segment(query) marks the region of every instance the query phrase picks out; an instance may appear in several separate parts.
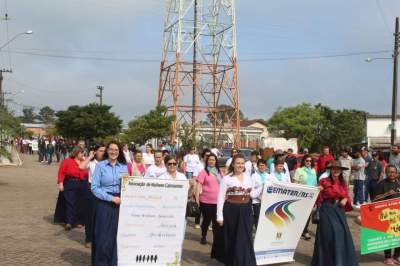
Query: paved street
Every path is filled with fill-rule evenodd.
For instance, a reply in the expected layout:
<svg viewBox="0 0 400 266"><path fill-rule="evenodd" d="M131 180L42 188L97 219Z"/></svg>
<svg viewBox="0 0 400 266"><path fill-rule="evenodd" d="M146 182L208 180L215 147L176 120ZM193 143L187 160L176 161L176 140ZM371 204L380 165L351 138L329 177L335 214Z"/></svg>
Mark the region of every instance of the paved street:
<svg viewBox="0 0 400 266"><path fill-rule="evenodd" d="M57 195L56 184L56 175L58 164L50 166L39 164L34 156L22 156L24 163L22 167L0 167L0 225L0 265L90 265L90 251L83 246L84 234L83 230L74 230L67 232L60 226L52 224L53 213ZM199 245L200 231L194 228L191 220L187 228L183 257L183 265L221 265L208 258L211 245L203 246ZM295 257L296 263L288 265L309 265L312 256L313 242L301 241ZM383 254L373 254L359 258L362 265L379 265L383 259ZM353 221L357 214L353 212L348 216L355 241L358 247L358 227ZM311 230L316 231L313 225Z"/></svg>

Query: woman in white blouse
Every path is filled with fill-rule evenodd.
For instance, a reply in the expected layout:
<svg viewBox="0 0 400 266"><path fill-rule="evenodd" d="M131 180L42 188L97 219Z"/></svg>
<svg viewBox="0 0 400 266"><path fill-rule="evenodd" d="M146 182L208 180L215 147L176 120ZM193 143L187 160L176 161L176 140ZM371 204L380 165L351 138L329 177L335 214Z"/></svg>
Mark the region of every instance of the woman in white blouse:
<svg viewBox="0 0 400 266"><path fill-rule="evenodd" d="M186 176L184 174L177 171L177 161L175 157L171 155L167 155L164 160L165 165L167 169L167 172L160 176L159 179L170 180L187 180Z"/></svg>
<svg viewBox="0 0 400 266"><path fill-rule="evenodd" d="M254 197L252 191L253 183L252 178L245 173L245 159L243 154L238 154L233 157L232 162L229 167L229 174L222 179L219 190L217 206L217 221L219 225L223 227L224 235L224 261L225 265L246 266L256 266L256 261L252 241L253 214L251 198Z"/></svg>
<svg viewBox="0 0 400 266"><path fill-rule="evenodd" d="M152 165L154 164L154 156L153 149L151 144L147 144L146 147L146 151L147 152L143 153L143 163L145 164L146 168L146 169Z"/></svg>
<svg viewBox="0 0 400 266"><path fill-rule="evenodd" d="M289 183L291 183L290 174L290 172L289 171L285 169L285 161L282 159L277 159L279 160L275 160L273 164L274 166L273 171L270 173L268 178L272 180Z"/></svg>

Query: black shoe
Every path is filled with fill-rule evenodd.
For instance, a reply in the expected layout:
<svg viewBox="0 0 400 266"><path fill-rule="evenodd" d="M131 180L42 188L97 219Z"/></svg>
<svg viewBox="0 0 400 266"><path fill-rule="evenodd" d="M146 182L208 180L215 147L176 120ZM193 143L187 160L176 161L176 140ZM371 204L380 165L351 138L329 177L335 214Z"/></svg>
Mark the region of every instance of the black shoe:
<svg viewBox="0 0 400 266"><path fill-rule="evenodd" d="M200 244L205 245L207 244L206 237L202 237L200 243Z"/></svg>

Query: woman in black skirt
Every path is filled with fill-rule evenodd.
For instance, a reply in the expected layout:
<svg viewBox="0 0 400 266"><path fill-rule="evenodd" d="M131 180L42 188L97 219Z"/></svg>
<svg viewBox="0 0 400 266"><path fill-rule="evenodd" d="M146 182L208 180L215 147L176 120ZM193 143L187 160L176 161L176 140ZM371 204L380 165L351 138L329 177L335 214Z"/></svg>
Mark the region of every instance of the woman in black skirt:
<svg viewBox="0 0 400 266"><path fill-rule="evenodd" d="M59 193L54 218L54 223L64 224L64 228L68 231L75 227L80 228L85 224L86 206L85 197L88 184L88 173L87 169L80 169L80 165L83 161L83 150L76 146L71 153L70 158L63 160L58 171L58 187Z"/></svg>
<svg viewBox="0 0 400 266"><path fill-rule="evenodd" d="M220 226L223 226L225 259L225 265L230 266L255 266L256 262L254 250L252 242L253 212L252 214L251 192L253 185L252 178L245 173L245 160L243 154L238 154L233 157L231 165L229 167L229 174L222 179L219 190L217 206L217 221Z"/></svg>
<svg viewBox="0 0 400 266"><path fill-rule="evenodd" d="M311 265L316 266L353 266L358 265L355 249L351 233L348 226L345 211L352 211L351 201L348 192L347 184L342 174L342 170L348 170L348 168L343 167L340 161L333 161L330 168L330 176L319 181L320 192L318 202L320 205L319 213L320 219L317 227L314 250L312 261Z"/></svg>
<svg viewBox="0 0 400 266"><path fill-rule="evenodd" d="M121 176L129 174L125 158L120 145L116 142L110 142L106 148L105 160L97 164L92 179L91 189L97 200L94 217L92 244L92 265L97 266L117 266L117 236L119 212L119 207L121 202L120 195L120 184Z"/></svg>

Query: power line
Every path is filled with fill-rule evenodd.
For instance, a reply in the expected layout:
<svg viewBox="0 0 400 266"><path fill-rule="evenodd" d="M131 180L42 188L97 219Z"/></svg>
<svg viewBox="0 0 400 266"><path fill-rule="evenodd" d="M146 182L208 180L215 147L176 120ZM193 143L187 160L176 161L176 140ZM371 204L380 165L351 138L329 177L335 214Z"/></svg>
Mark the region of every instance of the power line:
<svg viewBox="0 0 400 266"><path fill-rule="evenodd" d="M238 60L238 61L243 62L252 62L273 61L280 61L301 60L305 60L322 59L327 58L348 57L359 56L363 55L378 54L388 53L392 51L390 50L379 50L377 51L368 51L358 52L340 53L336 54L320 55L300 56L286 57L278 57L262 58L240 59L240 56Z"/></svg>
<svg viewBox="0 0 400 266"><path fill-rule="evenodd" d="M388 24L385 18L383 10L379 0L376 0L376 4L378 8L379 13L381 18L382 19L386 29L387 29L387 32L391 37L392 33Z"/></svg>
<svg viewBox="0 0 400 266"><path fill-rule="evenodd" d="M363 55L382 54L391 52L391 50L375 50L373 51L365 51L355 52L339 53L315 55L301 56L279 57L269 57L247 58L240 58L239 56L239 61L244 62L251 62L274 61L278 61L301 60L322 59L326 58L347 57L359 56ZM65 59L83 60L102 61L124 62L129 63L154 63L159 62L159 59L130 58L106 57L80 56L69 55L63 54L50 54L31 52L25 52L13 50L6 50L11 53L16 54L25 55L54 58Z"/></svg>
<svg viewBox="0 0 400 266"><path fill-rule="evenodd" d="M126 62L138 62L142 63L151 62L159 62L159 59L154 59L132 58L125 58L107 57L103 57L83 56L79 56L60 54L49 54L30 52L24 52L12 50L6 50L11 53L16 54L27 55L43 57L57 58L66 59L87 60L100 61L105 61Z"/></svg>

